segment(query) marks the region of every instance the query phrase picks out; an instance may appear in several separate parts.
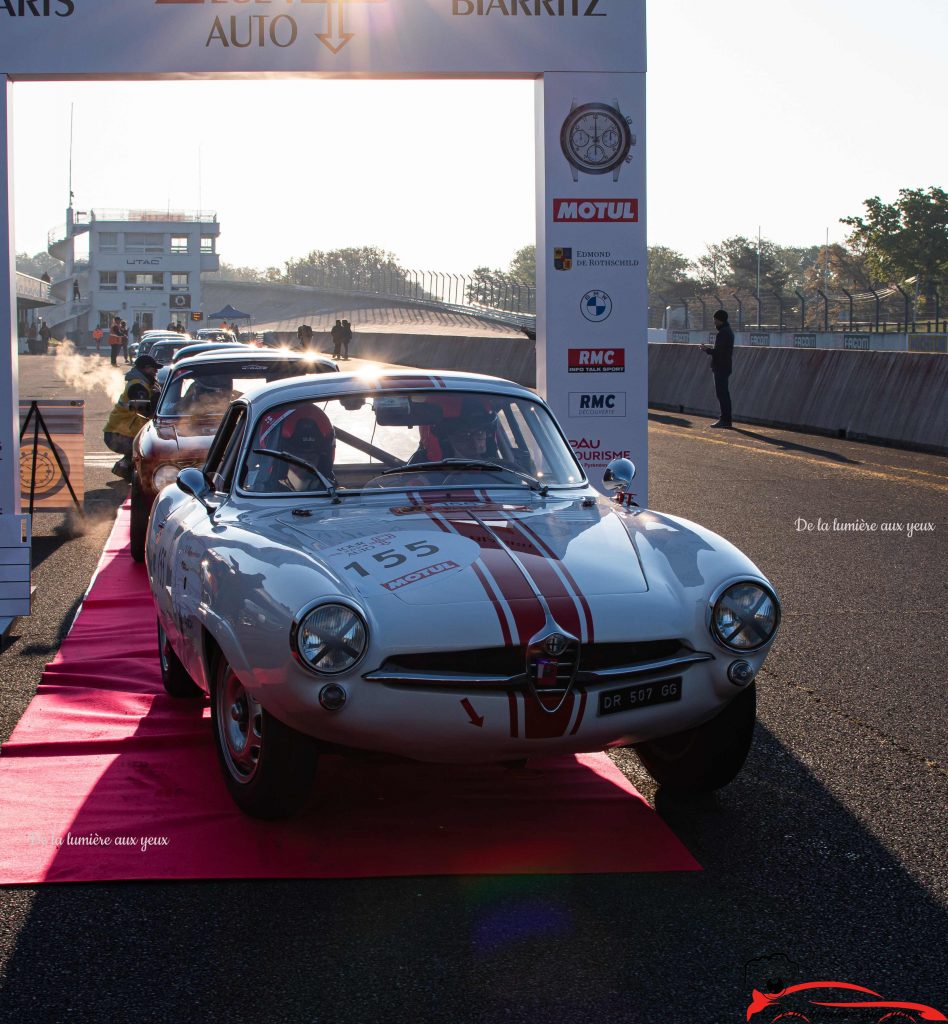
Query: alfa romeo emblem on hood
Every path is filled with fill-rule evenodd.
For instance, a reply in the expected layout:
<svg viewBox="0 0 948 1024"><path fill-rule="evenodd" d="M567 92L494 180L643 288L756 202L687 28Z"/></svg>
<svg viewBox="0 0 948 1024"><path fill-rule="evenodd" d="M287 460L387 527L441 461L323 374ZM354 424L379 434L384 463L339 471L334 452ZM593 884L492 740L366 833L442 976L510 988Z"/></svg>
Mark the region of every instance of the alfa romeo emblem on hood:
<svg viewBox="0 0 948 1024"><path fill-rule="evenodd" d="M568 640L564 635L557 633L553 633L545 638L542 642L543 650L552 657L558 657L564 653L568 645Z"/></svg>

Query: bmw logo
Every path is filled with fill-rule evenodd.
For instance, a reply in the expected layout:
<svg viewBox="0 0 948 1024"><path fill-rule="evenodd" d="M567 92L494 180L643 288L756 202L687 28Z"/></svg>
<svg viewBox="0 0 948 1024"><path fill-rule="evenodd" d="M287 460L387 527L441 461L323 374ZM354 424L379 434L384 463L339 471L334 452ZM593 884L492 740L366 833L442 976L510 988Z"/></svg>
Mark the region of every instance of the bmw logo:
<svg viewBox="0 0 948 1024"><path fill-rule="evenodd" d="M568 642L566 637L559 633L555 633L550 635L543 640L543 648L546 653L553 657L557 657L563 654L567 648Z"/></svg>
<svg viewBox="0 0 948 1024"><path fill-rule="evenodd" d="M581 310L584 317L590 322L602 322L610 316L613 308L610 296L601 290L594 290L586 293L581 300Z"/></svg>

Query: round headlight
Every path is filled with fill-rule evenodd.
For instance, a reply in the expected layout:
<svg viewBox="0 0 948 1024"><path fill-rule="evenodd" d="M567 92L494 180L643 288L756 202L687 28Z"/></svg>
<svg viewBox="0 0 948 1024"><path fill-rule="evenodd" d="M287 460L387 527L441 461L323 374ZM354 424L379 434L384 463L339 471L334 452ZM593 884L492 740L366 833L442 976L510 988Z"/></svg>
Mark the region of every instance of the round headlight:
<svg viewBox="0 0 948 1024"><path fill-rule="evenodd" d="M367 646L367 628L363 619L355 610L343 604L323 604L306 613L294 628L292 638L293 645L300 658L307 667L321 674L334 674L349 670L360 660Z"/></svg>
<svg viewBox="0 0 948 1024"><path fill-rule="evenodd" d="M766 645L776 633L780 616L779 603L774 593L768 588L758 582L744 581L730 585L717 598L712 607L710 627L716 641L728 649L739 652L754 651Z"/></svg>
<svg viewBox="0 0 948 1024"><path fill-rule="evenodd" d="M179 466L171 464L166 464L157 468L153 477L154 490L159 491L169 484L175 481L180 470Z"/></svg>

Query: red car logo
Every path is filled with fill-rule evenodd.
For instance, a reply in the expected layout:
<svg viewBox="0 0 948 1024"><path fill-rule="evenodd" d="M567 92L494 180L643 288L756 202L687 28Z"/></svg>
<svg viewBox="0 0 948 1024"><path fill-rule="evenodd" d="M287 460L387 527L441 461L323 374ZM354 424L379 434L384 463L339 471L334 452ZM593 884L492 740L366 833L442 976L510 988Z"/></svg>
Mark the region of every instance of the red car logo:
<svg viewBox="0 0 948 1024"><path fill-rule="evenodd" d="M821 1015L824 1008L843 1008L863 1012L857 1016L847 1016L847 1021L864 1021L868 1024L903 1024L926 1021L948 1021L947 1017L935 1008L915 1002L886 1000L878 993L861 986L837 981L817 981L785 987L777 992L767 994L754 989L751 1004L747 1007L746 1020L756 1018L760 1023L815 1024L825 1020L839 1020L838 1015Z"/></svg>

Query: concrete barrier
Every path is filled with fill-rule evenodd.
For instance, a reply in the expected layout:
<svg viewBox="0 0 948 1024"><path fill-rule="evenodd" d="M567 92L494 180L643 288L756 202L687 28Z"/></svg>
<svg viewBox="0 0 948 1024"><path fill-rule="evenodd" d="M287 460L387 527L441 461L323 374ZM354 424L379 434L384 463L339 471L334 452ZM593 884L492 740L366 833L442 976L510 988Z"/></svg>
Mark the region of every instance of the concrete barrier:
<svg viewBox="0 0 948 1024"><path fill-rule="evenodd" d="M455 370L487 374L507 378L531 387L536 383L535 342L526 337L513 336L500 338L468 337L449 335L356 332L350 347L350 355L358 358L428 369ZM330 333L316 331L313 336L318 351L332 352L332 345ZM297 343L296 332L267 332L270 339L293 346Z"/></svg>
<svg viewBox="0 0 948 1024"><path fill-rule="evenodd" d="M731 386L735 420L948 454L948 356L925 353L746 347L736 351ZM356 332L350 351L354 357L428 369L451 369L505 377L534 388L536 381L535 343L526 337L497 338ZM719 414L708 357L695 345L649 344L649 406L715 417ZM332 351L329 332L316 332L313 339L320 351ZM295 333L285 332L271 337L295 346Z"/></svg>
<svg viewBox="0 0 948 1024"><path fill-rule="evenodd" d="M944 355L908 352L874 352L835 350L798 350L786 348L737 349L731 383L734 420L895 445L948 454L948 359ZM653 407L716 417L719 413L707 354L690 345L656 344L649 346L649 404Z"/></svg>

